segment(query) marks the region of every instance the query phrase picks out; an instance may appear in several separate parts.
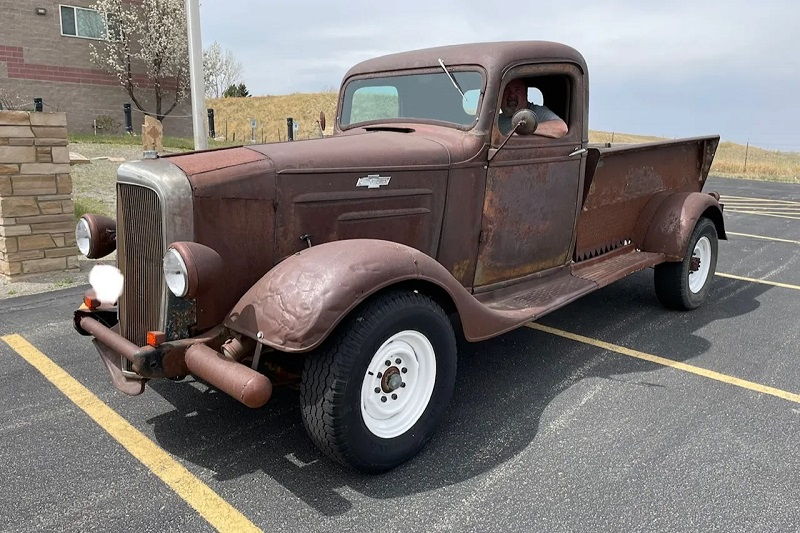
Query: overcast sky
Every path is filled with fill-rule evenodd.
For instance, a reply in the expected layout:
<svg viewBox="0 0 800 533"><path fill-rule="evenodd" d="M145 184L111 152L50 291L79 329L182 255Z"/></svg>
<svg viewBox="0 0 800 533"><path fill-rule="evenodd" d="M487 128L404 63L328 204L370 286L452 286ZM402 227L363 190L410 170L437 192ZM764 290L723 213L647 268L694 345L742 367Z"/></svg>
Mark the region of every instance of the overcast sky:
<svg viewBox="0 0 800 533"><path fill-rule="evenodd" d="M508 40L553 40L576 47L587 60L590 77L590 127L594 129L676 137L718 133L725 139L777 149L800 150L800 1L707 1L685 2L626 0L598 2L529 1L519 0L505 4L471 1L406 0L397 2L335 1L310 1L204 0L201 7L202 35L205 46L216 40L244 64L244 80L252 95L337 90L345 71L358 61L388 53L456 43Z"/></svg>

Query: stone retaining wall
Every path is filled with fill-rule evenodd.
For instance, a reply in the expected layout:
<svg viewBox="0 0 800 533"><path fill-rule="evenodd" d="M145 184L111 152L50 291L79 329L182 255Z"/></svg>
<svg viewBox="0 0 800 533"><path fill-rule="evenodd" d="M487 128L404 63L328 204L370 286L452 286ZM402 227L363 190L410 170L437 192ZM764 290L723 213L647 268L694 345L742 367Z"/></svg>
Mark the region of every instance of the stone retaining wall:
<svg viewBox="0 0 800 533"><path fill-rule="evenodd" d="M0 111L0 274L13 278L19 275L78 268L78 255L74 234L74 216L65 113L33 113L18 111Z"/></svg>

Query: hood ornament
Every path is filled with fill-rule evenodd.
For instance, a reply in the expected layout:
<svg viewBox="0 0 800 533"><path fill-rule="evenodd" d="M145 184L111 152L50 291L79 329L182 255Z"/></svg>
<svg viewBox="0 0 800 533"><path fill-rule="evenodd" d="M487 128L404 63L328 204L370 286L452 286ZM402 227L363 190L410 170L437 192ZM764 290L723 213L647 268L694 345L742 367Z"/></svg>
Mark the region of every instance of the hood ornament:
<svg viewBox="0 0 800 533"><path fill-rule="evenodd" d="M388 185L390 181L391 177L387 176L381 176L378 174L369 174L369 175L359 178L356 185L358 187L366 187L370 189L380 188L382 186Z"/></svg>

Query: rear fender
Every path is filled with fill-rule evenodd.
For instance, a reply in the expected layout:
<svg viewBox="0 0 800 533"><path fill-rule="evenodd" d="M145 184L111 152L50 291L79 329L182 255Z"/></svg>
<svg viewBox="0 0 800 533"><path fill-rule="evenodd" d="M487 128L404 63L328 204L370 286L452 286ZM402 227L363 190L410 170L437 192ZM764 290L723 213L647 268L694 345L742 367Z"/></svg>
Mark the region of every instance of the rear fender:
<svg viewBox="0 0 800 533"><path fill-rule="evenodd" d="M697 192L677 193L662 198L647 226L647 231L641 246L642 250L649 252L664 253L667 261L680 261L684 258L690 237L699 218L705 216L714 221L719 239L727 239L725 231L721 205L717 199L709 194Z"/></svg>
<svg viewBox="0 0 800 533"><path fill-rule="evenodd" d="M324 243L299 252L285 259L266 274L239 300L225 320L225 326L283 352L305 352L313 349L323 342L340 321L353 309L371 295L387 287L412 280L436 285L445 293L457 309L467 339L476 341L513 326L506 317L497 317L478 301L436 260L413 248L393 242L368 239L354 239Z"/></svg>

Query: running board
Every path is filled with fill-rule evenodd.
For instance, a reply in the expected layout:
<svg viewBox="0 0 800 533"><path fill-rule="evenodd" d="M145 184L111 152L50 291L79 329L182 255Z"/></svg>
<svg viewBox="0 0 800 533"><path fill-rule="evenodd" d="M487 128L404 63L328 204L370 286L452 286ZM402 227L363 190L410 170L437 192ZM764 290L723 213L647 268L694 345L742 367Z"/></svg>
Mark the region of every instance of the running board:
<svg viewBox="0 0 800 533"><path fill-rule="evenodd" d="M501 313L512 313L525 315L530 320L536 319L547 313L559 308L596 289L596 283L573 276L568 270L564 269L557 273L546 277L532 279L507 287L476 296L484 305L493 311Z"/></svg>
<svg viewBox="0 0 800 533"><path fill-rule="evenodd" d="M525 316L529 320L535 320L585 295L635 272L664 262L664 255L659 253L641 252L631 247L611 252L606 255L573 265L549 276L531 279L496 290L475 295L478 300L491 311L500 315L521 317Z"/></svg>
<svg viewBox="0 0 800 533"><path fill-rule="evenodd" d="M607 258L602 256L576 264L572 265L572 275L582 279L596 283L598 288L606 286L630 274L661 263L665 260L664 254L633 250L626 253L616 254Z"/></svg>

